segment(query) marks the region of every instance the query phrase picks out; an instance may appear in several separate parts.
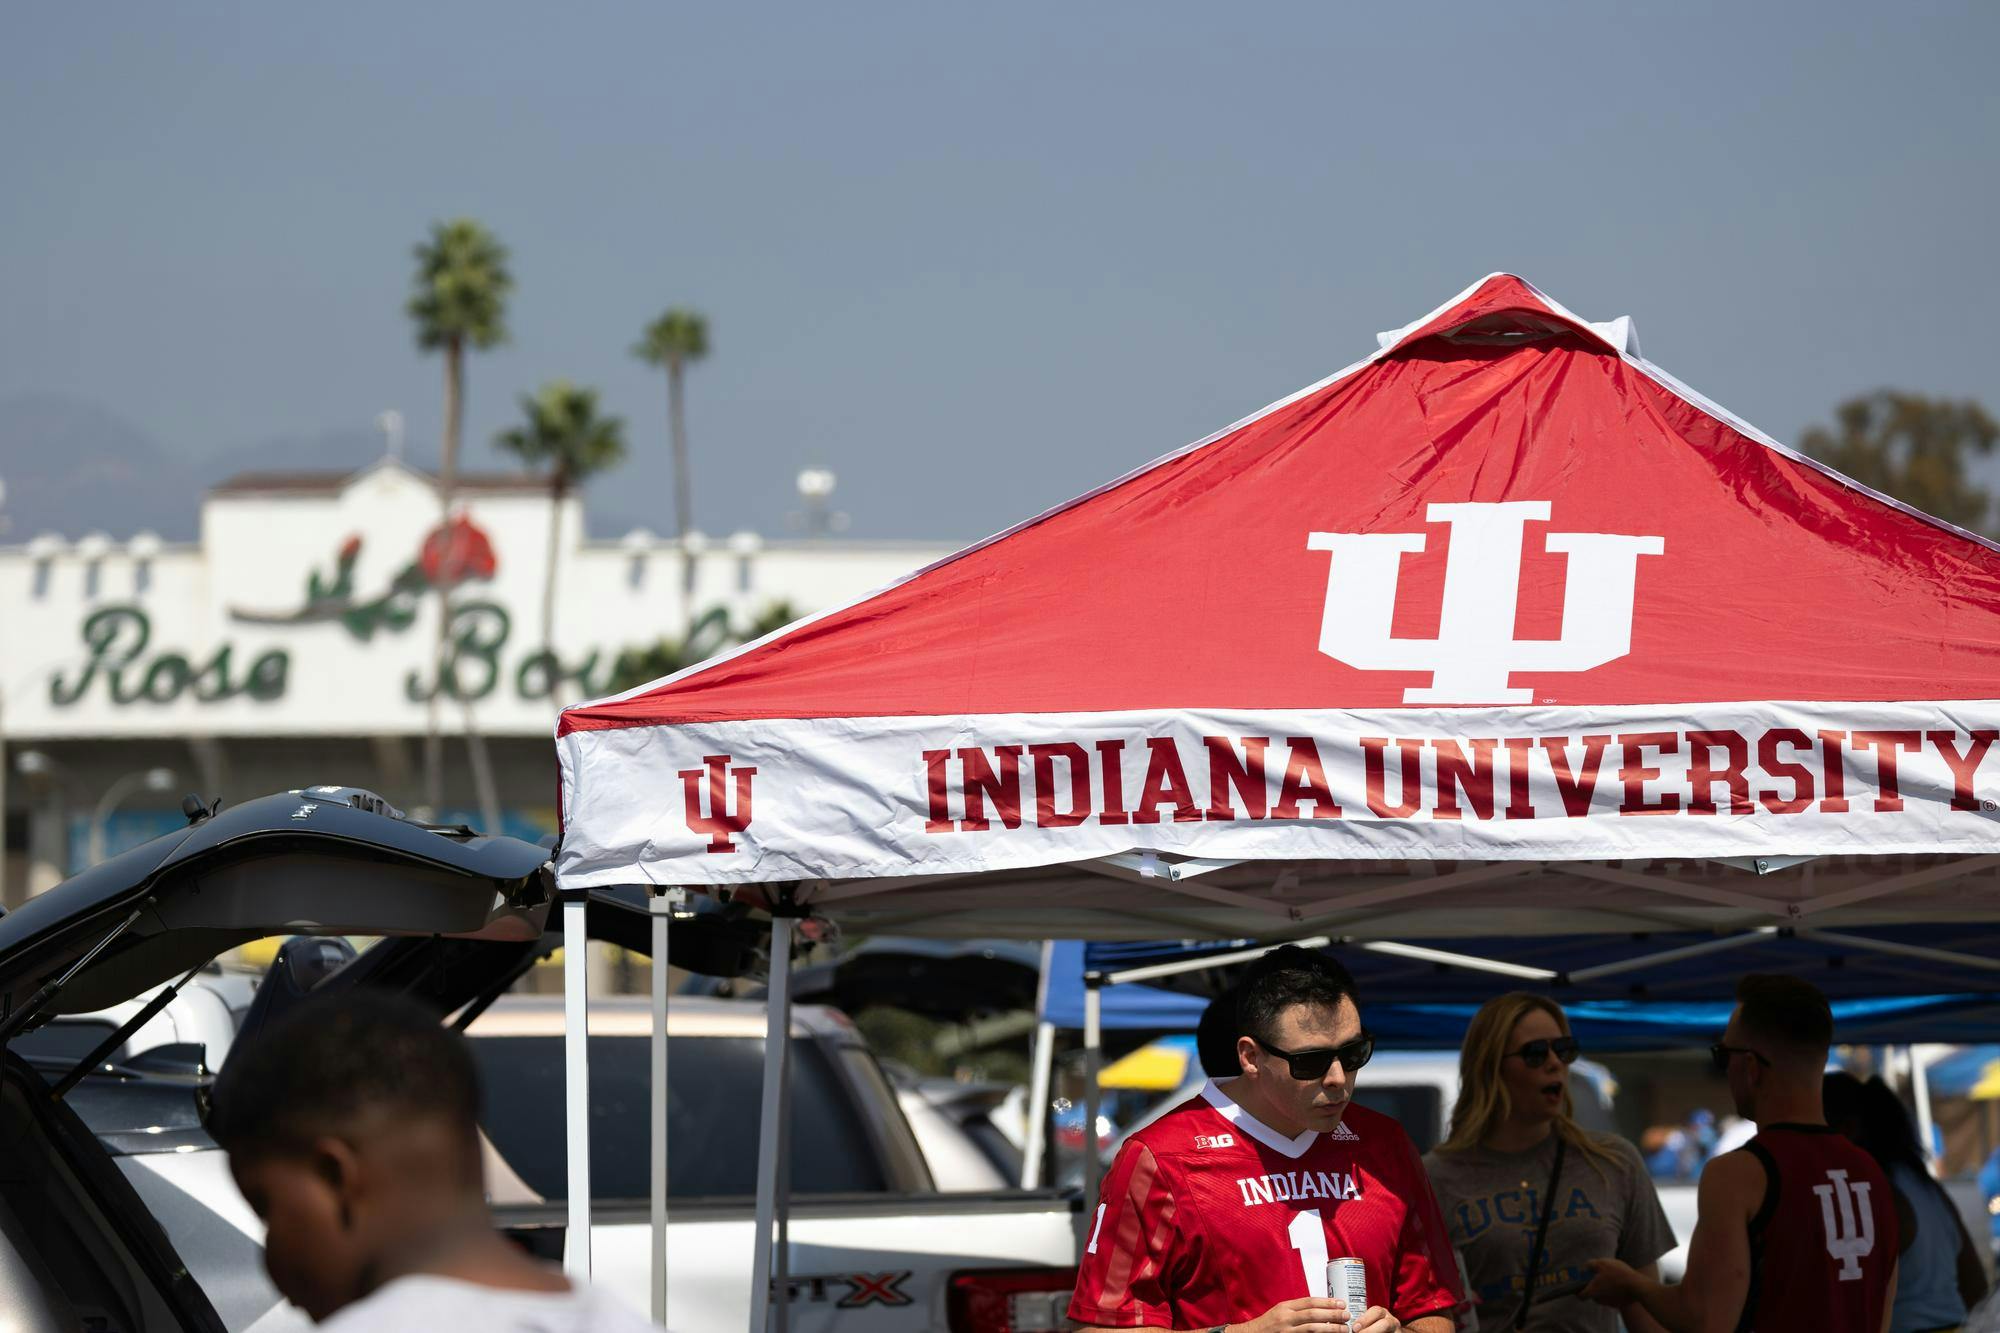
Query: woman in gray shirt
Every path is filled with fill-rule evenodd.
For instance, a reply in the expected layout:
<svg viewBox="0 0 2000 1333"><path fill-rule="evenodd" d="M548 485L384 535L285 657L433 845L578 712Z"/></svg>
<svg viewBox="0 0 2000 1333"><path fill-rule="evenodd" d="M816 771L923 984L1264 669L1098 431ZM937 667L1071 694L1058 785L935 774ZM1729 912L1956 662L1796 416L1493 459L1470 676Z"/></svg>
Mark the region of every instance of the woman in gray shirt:
<svg viewBox="0 0 2000 1333"><path fill-rule="evenodd" d="M1461 1083L1447 1138L1424 1160L1456 1248L1462 1255L1480 1333L1526 1328L1551 1333L1617 1333L1619 1312L1581 1299L1577 1292L1591 1274L1587 1260L1613 1256L1656 1278L1658 1258L1676 1243L1637 1149L1621 1138L1585 1132L1572 1118L1567 1075L1580 1050L1561 1007L1544 996L1513 992L1490 1001L1472 1018L1461 1052ZM1659 1327L1635 1307L1626 1317L1634 1333L1651 1333Z"/></svg>

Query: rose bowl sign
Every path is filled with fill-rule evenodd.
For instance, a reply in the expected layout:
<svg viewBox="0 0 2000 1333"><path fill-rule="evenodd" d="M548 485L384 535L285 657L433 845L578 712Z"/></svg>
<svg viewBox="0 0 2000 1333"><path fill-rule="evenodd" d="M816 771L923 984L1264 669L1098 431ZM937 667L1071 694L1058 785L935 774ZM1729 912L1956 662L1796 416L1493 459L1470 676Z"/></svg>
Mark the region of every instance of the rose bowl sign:
<svg viewBox="0 0 2000 1333"><path fill-rule="evenodd" d="M534 478L468 477L450 522L443 522L431 479L388 460L357 473L254 476L223 484L204 500L199 547L93 539L68 545L48 539L0 550L0 680L10 738L241 735L413 735L425 732L436 704L455 729L468 705L486 734L545 738L562 703L605 691L622 656L680 638L690 618L683 602L686 570L680 550L640 532L616 542L585 541L580 501L565 499L558 526L555 620L546 641L542 627L551 524L547 487ZM827 560L827 547L769 545L741 536L693 558L693 656L716 652L777 602L808 608L837 602L893 579L932 551L840 544L840 560ZM440 654L440 590L449 593L449 616Z"/></svg>

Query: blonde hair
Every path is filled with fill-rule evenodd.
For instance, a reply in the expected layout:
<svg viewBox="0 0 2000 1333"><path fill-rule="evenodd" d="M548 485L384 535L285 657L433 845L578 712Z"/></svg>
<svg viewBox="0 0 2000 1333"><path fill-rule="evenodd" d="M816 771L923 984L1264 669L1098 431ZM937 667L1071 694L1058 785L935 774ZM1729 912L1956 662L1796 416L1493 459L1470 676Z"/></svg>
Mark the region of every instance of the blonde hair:
<svg viewBox="0 0 2000 1333"><path fill-rule="evenodd" d="M1471 1019L1461 1050L1459 1093L1451 1114L1449 1132L1437 1149L1442 1152L1462 1152L1481 1147L1512 1113L1511 1097L1501 1071L1513 1030L1526 1015L1539 1011L1554 1020L1562 1036L1572 1035L1563 1007L1547 997L1529 992L1512 992L1487 1001ZM1613 1156L1574 1121L1567 1079L1554 1131L1602 1172Z"/></svg>

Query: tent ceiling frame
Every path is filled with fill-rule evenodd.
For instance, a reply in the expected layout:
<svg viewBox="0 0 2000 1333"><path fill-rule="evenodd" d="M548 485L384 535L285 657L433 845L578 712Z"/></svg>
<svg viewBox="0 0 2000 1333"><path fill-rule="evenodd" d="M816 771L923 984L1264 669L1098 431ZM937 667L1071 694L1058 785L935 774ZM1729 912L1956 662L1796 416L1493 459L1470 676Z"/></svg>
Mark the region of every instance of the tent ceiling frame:
<svg viewBox="0 0 2000 1333"><path fill-rule="evenodd" d="M1192 877L1237 864L1236 862L1208 861L1185 876L1177 873L1185 864L1159 860L1151 851L1135 854L1127 853L1074 863L1077 868L1110 878L1162 888L1186 897L1289 921L1298 919L1296 910L1285 905L1217 885L1194 883Z"/></svg>
<svg viewBox="0 0 2000 1333"><path fill-rule="evenodd" d="M1527 980L1552 981L1562 974L1550 969L1391 941L1356 941L1357 947L1364 950L1416 961L1443 964L1458 968Z"/></svg>
<svg viewBox="0 0 2000 1333"><path fill-rule="evenodd" d="M895 882L893 888L885 889L880 881L868 879L854 880L839 883L825 882L818 884L804 900L815 907L866 897L925 887L962 878L957 875L944 873L933 875L899 878Z"/></svg>
<svg viewBox="0 0 2000 1333"><path fill-rule="evenodd" d="M1866 901L1905 890L1944 883L2000 865L2000 855L1949 858L1935 865L1883 880L1861 885L1788 906L1788 913L1799 918Z"/></svg>
<svg viewBox="0 0 2000 1333"><path fill-rule="evenodd" d="M1421 895L1526 875L1543 869L1540 862L1499 862L1480 864L1444 874L1421 877L1421 882L1411 882L1419 877L1413 876L1395 884L1375 887L1317 901L1296 910L1295 918L1303 922L1315 922L1347 911L1371 906L1388 901L1400 902Z"/></svg>
<svg viewBox="0 0 2000 1333"><path fill-rule="evenodd" d="M1579 984L1646 968L1660 964L1731 950L1767 941L1777 935L1779 928L1769 925L1753 927L1741 933L1695 944L1664 950L1585 968L1566 974L1570 983Z"/></svg>
<svg viewBox="0 0 2000 1333"><path fill-rule="evenodd" d="M1715 906L1744 909L1756 913L1759 920L1786 914L1786 905L1770 898L1692 884L1665 876L1588 862L1565 864L1564 871L1578 877L1685 898Z"/></svg>
<svg viewBox="0 0 2000 1333"><path fill-rule="evenodd" d="M1102 979L1103 984L1113 985L1143 982L1163 977L1208 970L1254 959L1287 945L1310 949L1325 947L1334 942L1329 936L1315 936L1266 945L1104 973Z"/></svg>
<svg viewBox="0 0 2000 1333"><path fill-rule="evenodd" d="M1801 927L1794 932L1800 938L1836 943L1848 948L1896 957L1939 963L1985 971L2000 972L2000 959L1991 959L1957 951L1907 944L1895 941L1882 940L1835 931L1827 931Z"/></svg>

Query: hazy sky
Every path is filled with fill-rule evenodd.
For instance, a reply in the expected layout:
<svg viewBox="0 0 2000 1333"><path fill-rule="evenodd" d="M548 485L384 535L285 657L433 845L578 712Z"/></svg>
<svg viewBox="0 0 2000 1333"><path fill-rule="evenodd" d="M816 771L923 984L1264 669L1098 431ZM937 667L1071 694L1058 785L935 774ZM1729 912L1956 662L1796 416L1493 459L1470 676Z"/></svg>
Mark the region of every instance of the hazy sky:
<svg viewBox="0 0 2000 1333"><path fill-rule="evenodd" d="M699 526L783 531L801 464L833 466L855 535L977 537L1213 430L1373 349L1372 333L1412 319L1490 270L1516 270L1587 318L1634 315L1650 358L1784 440L1846 396L1883 385L1982 398L1998 408L2000 5L1208 4L511 5L426 3L324 5L40 5L9 8L0 44L0 393L55 392L98 403L189 458L272 439L357 428L396 405L427 453L439 431L439 365L415 352L403 312L412 246L432 219L470 214L510 245L518 284L510 345L471 362L468 454L482 464L521 391L558 374L596 385L629 423L636 459L593 499L597 530L671 526L662 378L627 355L644 322L672 302L709 313L715 354L688 379Z"/></svg>

